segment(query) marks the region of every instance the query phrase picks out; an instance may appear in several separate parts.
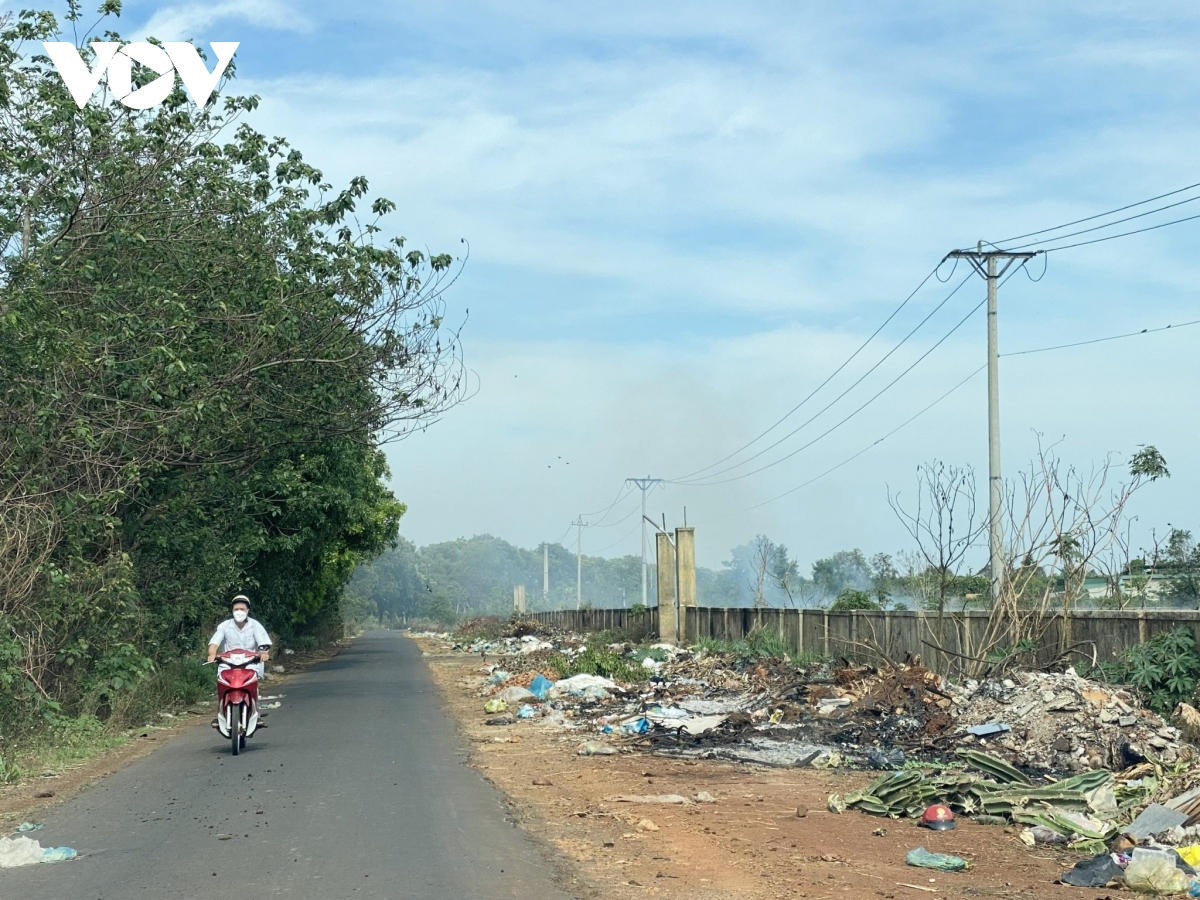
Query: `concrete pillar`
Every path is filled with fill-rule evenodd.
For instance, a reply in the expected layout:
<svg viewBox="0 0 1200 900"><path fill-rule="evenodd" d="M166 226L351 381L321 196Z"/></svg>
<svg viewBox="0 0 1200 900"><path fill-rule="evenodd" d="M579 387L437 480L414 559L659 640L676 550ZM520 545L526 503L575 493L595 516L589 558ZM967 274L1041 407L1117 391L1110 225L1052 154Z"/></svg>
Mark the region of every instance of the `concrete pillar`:
<svg viewBox="0 0 1200 900"><path fill-rule="evenodd" d="M694 527L680 527L675 530L676 580L678 587L678 639L681 644L686 642L690 611L697 606Z"/></svg>
<svg viewBox="0 0 1200 900"><path fill-rule="evenodd" d="M525 587L522 583L514 586L513 592L514 602L514 611L520 614L526 613L527 609L525 591Z"/></svg>
<svg viewBox="0 0 1200 900"><path fill-rule="evenodd" d="M675 643L677 639L677 624L675 579L676 575L675 550L668 535L656 532L656 555L659 640L664 642Z"/></svg>

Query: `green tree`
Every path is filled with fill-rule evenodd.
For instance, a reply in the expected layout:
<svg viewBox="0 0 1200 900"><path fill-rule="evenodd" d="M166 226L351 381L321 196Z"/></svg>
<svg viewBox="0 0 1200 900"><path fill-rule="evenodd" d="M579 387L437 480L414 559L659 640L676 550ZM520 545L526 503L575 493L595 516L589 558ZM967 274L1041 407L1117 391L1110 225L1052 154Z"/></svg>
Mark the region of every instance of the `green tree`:
<svg viewBox="0 0 1200 900"><path fill-rule="evenodd" d="M129 111L107 96L79 110L36 42L58 38L58 23L49 12L0 13L0 385L0 630L16 642L0 652L0 718L37 704L72 704L96 672L146 670L138 661L191 650L234 590L250 591L269 627L281 633L334 633L340 625L339 600L356 563L391 544L404 508L386 488L381 441L398 438L441 414L462 396L456 334L444 329L442 298L453 260L407 249L403 238L382 239L382 219L395 205L370 195L362 177L337 190L284 139L268 139L238 120L254 111L258 99L223 95L197 110L179 87L155 110ZM109 1L100 28L113 26L121 4Z"/></svg>

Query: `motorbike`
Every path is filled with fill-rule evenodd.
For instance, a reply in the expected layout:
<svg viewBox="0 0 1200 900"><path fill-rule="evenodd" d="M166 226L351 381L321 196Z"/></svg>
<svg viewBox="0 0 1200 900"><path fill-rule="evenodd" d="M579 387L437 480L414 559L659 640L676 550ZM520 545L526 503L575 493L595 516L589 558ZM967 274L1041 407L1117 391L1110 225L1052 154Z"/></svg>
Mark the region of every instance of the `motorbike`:
<svg viewBox="0 0 1200 900"><path fill-rule="evenodd" d="M217 718L213 725L222 736L230 740L232 754L236 757L245 746L247 738L266 725L259 722L258 695L258 675L253 666L261 661L260 653L270 647L259 647L258 652L239 649L230 650L216 656L219 667L217 680L219 709Z"/></svg>

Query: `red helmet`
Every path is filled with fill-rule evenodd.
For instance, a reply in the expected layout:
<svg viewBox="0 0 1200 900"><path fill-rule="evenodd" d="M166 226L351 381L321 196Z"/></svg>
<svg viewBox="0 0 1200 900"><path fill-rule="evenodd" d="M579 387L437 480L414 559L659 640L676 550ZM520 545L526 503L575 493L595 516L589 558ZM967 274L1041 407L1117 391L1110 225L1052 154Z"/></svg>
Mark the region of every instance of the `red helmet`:
<svg viewBox="0 0 1200 900"><path fill-rule="evenodd" d="M919 824L933 830L947 830L955 828L956 824L953 813L946 805L936 804L928 807L923 814Z"/></svg>

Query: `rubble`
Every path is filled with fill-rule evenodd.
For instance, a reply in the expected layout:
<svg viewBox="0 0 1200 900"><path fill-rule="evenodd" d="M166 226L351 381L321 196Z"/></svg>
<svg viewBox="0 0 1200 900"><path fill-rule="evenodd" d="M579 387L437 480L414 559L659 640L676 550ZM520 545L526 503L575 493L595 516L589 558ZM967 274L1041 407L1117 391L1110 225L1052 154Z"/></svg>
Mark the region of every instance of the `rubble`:
<svg viewBox="0 0 1200 900"><path fill-rule="evenodd" d="M1169 764L1195 751L1183 740L1180 732L1151 711L1140 708L1134 694L1079 677L1072 668L1060 673L1021 672L1006 681L967 681L963 686L948 686L953 698L951 710L958 726L955 736L959 744L972 742L1023 767L1056 772L1076 772L1097 768L1119 770L1152 757ZM1007 723L1009 730L990 736L968 734L973 727Z"/></svg>

